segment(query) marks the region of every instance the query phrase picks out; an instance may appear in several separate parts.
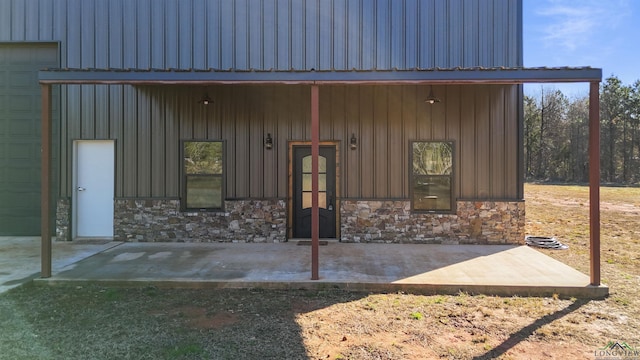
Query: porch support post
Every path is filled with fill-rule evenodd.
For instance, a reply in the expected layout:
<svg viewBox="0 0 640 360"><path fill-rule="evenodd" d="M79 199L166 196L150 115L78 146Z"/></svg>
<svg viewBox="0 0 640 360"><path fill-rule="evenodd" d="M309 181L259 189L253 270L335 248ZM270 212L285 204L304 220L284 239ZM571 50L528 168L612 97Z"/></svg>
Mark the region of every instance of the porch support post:
<svg viewBox="0 0 640 360"><path fill-rule="evenodd" d="M599 112L600 108L599 103L599 82L590 82L589 112L589 170L590 192L590 277L591 285L598 286L601 284L600 259L600 193L599 189L600 185L600 125Z"/></svg>
<svg viewBox="0 0 640 360"><path fill-rule="evenodd" d="M311 280L319 280L319 200L319 114L319 92L318 85L311 85L311 144L312 166L312 226L311 230L312 240L312 273Z"/></svg>
<svg viewBox="0 0 640 360"><path fill-rule="evenodd" d="M51 205L51 178L52 148L51 143L52 139L51 102L51 84L41 84L41 278L47 278L51 277L52 271L52 253L50 213Z"/></svg>

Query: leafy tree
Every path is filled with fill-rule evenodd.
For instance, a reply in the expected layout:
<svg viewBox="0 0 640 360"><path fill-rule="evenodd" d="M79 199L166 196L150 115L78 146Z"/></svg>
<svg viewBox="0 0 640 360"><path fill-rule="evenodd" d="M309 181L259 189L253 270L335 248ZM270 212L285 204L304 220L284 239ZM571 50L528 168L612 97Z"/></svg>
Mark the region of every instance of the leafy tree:
<svg viewBox="0 0 640 360"><path fill-rule="evenodd" d="M601 94L601 118L602 132L601 143L602 149L601 166L605 180L611 182L626 181L624 152L625 152L627 129L627 105L631 88L622 85L621 80L614 76L608 77L602 87Z"/></svg>
<svg viewBox="0 0 640 360"><path fill-rule="evenodd" d="M524 131L525 135L524 142L525 166L525 175L527 179L533 178L538 172L534 159L537 159L537 155L540 151L540 135L539 131L540 115L540 110L535 98L525 95L524 98Z"/></svg>
<svg viewBox="0 0 640 360"><path fill-rule="evenodd" d="M526 180L546 180L576 182L588 182L589 102L586 96L570 100L558 90L546 90L543 86L538 96L524 96L524 157L525 174ZM621 80L614 75L605 80L600 89L601 163L601 177L604 182L627 184L637 184L640 180L640 79L630 86L622 84Z"/></svg>

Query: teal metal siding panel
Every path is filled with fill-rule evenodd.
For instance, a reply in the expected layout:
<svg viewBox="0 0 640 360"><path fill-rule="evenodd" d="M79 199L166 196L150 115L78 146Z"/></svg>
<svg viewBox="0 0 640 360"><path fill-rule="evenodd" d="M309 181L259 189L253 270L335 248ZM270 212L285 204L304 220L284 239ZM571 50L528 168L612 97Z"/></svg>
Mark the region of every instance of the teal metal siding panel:
<svg viewBox="0 0 640 360"><path fill-rule="evenodd" d="M39 235L40 231L40 167L41 163L40 148L40 107L41 99L39 86L37 82L37 69L58 65L58 53L56 44L0 44L0 236ZM60 132L59 127L53 126L54 138ZM56 90L53 101L59 100L59 96ZM58 168L53 168L53 175L58 174ZM54 121L59 120L56 115ZM54 158L58 159L57 152ZM58 106L54 105L57 111Z"/></svg>
<svg viewBox="0 0 640 360"><path fill-rule="evenodd" d="M11 33L12 25L12 17L14 14L11 9L11 3L8 1L0 1L0 41L8 41L12 39Z"/></svg>

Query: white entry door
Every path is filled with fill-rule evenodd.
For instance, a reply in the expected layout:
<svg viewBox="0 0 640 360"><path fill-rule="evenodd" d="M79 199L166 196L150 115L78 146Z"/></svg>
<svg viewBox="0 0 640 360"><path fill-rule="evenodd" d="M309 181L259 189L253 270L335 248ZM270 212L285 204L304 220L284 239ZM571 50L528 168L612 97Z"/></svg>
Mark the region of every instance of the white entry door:
<svg viewBox="0 0 640 360"><path fill-rule="evenodd" d="M75 233L75 237L113 237L114 199L114 186L115 176L114 160L115 144L113 140L83 140L74 142L74 186L73 213Z"/></svg>

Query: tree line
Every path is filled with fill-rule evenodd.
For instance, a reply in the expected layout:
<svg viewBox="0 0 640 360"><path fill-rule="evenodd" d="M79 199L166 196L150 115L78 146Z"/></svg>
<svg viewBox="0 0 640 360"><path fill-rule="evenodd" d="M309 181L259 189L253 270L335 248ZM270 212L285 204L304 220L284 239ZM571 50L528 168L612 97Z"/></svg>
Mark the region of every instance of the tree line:
<svg viewBox="0 0 640 360"><path fill-rule="evenodd" d="M539 94L535 96L524 95L524 154L525 176L527 181L545 181L583 183L588 182L589 165L588 148L589 122L589 99L586 95L571 100L559 90L548 90L542 87ZM600 133L601 181L605 183L630 185L640 183L640 79L631 85L625 85L615 75L604 80L600 87Z"/></svg>

